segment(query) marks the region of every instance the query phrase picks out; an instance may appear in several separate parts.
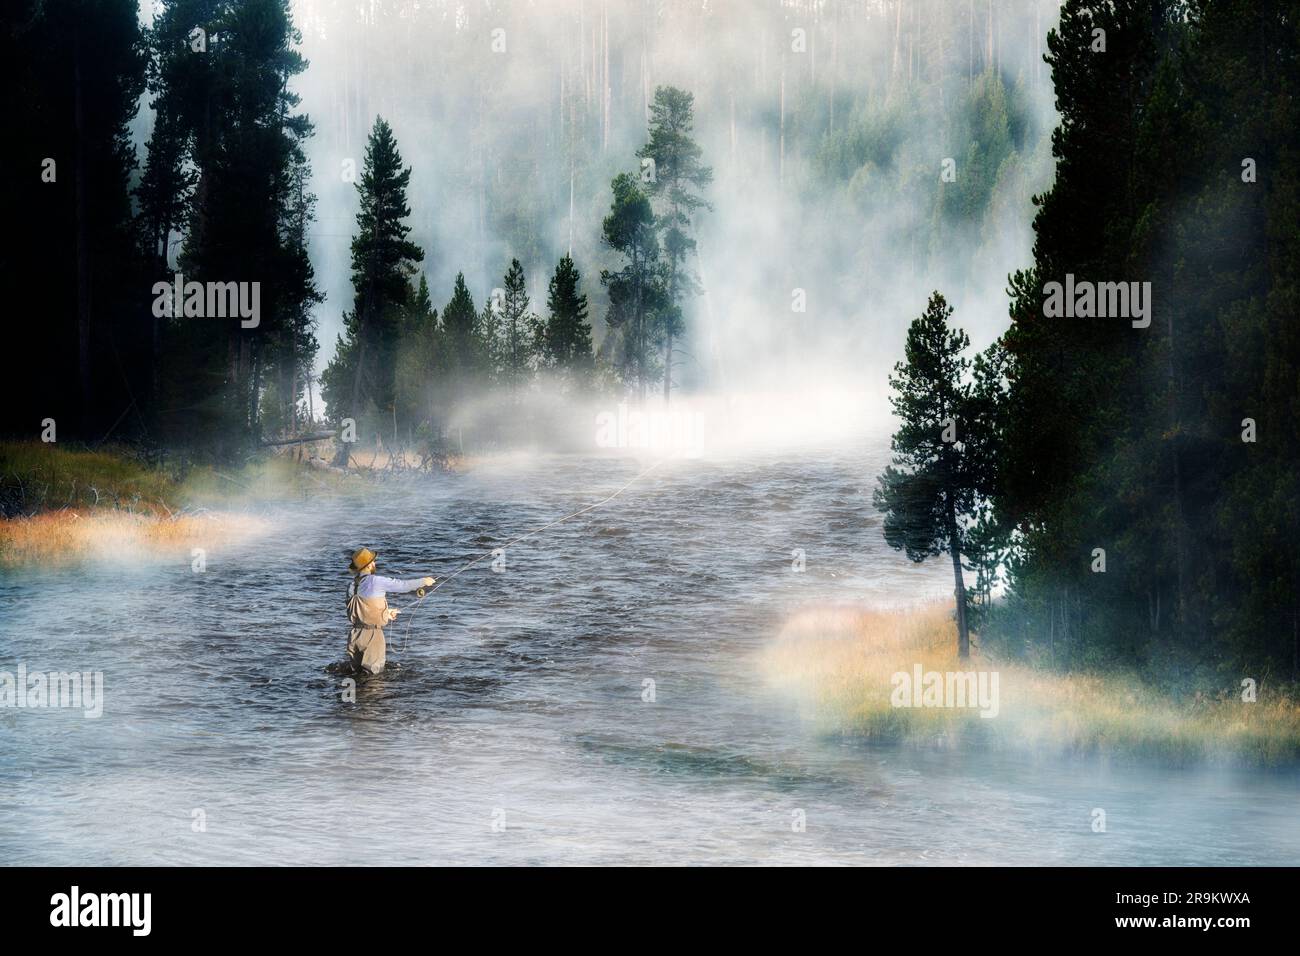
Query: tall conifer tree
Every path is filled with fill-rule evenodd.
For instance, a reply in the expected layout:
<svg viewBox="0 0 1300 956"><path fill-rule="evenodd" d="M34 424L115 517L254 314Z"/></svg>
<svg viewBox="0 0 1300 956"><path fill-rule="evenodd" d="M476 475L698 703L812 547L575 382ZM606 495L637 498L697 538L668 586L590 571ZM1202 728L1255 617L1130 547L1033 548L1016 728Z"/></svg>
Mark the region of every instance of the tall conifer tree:
<svg viewBox="0 0 1300 956"><path fill-rule="evenodd" d="M355 294L353 310L344 316L345 331L336 354L323 376L325 399L335 420L387 412L394 403L393 369L397 342L412 294L410 281L424 253L409 237L410 227L405 221L410 212L406 197L412 170L404 166L392 129L382 118L377 118L368 139L361 179L356 185L360 203L352 245L352 281Z"/></svg>

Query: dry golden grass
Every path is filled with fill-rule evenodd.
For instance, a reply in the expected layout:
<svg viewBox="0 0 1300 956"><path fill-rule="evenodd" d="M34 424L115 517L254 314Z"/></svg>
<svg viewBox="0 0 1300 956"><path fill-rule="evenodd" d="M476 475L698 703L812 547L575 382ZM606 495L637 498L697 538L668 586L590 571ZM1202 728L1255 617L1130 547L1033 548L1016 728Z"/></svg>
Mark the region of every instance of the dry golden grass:
<svg viewBox="0 0 1300 956"><path fill-rule="evenodd" d="M263 522L255 517L225 514L185 515L170 517L98 508L81 512L70 510L43 513L30 517L0 520L0 567L14 567L33 563L45 566L70 564L96 560L137 561L188 559L192 548L216 549L254 535L264 528Z"/></svg>
<svg viewBox="0 0 1300 956"><path fill-rule="evenodd" d="M0 442L0 495L12 517L0 518L0 569L27 564L64 565L97 560L139 561L166 560L189 555L191 548L213 549L256 533L264 525L259 519L231 513L182 511L182 505L226 506L300 493L301 470L274 460L250 465L231 477L207 467L191 469L183 483L165 469L148 465L122 449L86 449L33 442Z"/></svg>
<svg viewBox="0 0 1300 956"><path fill-rule="evenodd" d="M165 468L148 463L126 448L88 448L35 441L0 441L0 512L11 517L0 517L0 570L34 561L46 565L65 565L101 559L132 560L172 559L197 547L210 549L250 536L266 525L243 511L289 500L363 494L371 485L363 476L420 464L414 455L398 461L385 455L354 457L351 472L317 467L303 459L308 451L291 445L234 469L205 464L186 466L172 459Z"/></svg>
<svg viewBox="0 0 1300 956"><path fill-rule="evenodd" d="M1055 751L1150 755L1174 762L1201 761L1277 764L1300 759L1300 709L1293 687L1263 683L1255 703L1244 703L1237 688L1214 694L1169 694L1134 674L1060 674L983 658L977 652L963 665L955 656L955 628L947 605L930 605L898 611L837 608L808 611L793 617L760 659L770 683L794 697L822 731L947 747L961 743ZM912 670L917 663L926 671L997 671L1000 713L994 718L982 718L977 709L894 707L891 703L893 673Z"/></svg>
<svg viewBox="0 0 1300 956"><path fill-rule="evenodd" d="M356 470L382 471L397 468L403 468L407 469L416 468L420 465L420 456L405 451L391 452L381 449L372 449L368 451L358 451L349 458L349 467Z"/></svg>
<svg viewBox="0 0 1300 956"><path fill-rule="evenodd" d="M264 528L265 521L240 513L248 507L320 495L352 494L360 491L355 477L316 470L285 455L270 455L231 471L204 464L176 470L150 465L123 448L90 449L29 441L0 441L0 504L10 517L0 519L0 570L33 561L45 565L65 565L102 559L141 561L170 560L197 547L208 550L246 538Z"/></svg>

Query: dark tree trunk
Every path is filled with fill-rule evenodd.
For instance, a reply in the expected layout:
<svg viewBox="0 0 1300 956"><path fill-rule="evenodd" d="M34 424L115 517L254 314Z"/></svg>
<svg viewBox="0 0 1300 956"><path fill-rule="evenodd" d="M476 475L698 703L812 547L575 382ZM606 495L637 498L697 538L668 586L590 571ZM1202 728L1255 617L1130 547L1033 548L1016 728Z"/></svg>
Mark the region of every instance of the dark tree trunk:
<svg viewBox="0 0 1300 956"><path fill-rule="evenodd" d="M262 366L260 350L255 341L249 341L245 336L245 350L248 354L250 383L248 404L249 414L249 422L254 442L260 442L261 438L260 399L260 393L262 385Z"/></svg>
<svg viewBox="0 0 1300 956"><path fill-rule="evenodd" d="M665 348L665 366L664 389L664 400L666 405L670 399L673 337L670 331L667 336Z"/></svg>
<svg viewBox="0 0 1300 956"><path fill-rule="evenodd" d="M962 570L960 541L954 508L950 502L948 511L949 549L953 566L955 589L956 619L958 632L958 658L966 661L969 657L969 635L967 615L967 597Z"/></svg>

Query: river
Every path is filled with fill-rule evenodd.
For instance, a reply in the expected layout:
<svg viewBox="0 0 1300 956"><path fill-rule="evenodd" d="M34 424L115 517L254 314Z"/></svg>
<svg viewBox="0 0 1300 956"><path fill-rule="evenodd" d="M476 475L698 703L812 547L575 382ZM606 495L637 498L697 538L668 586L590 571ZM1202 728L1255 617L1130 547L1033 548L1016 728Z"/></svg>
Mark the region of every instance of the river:
<svg viewBox="0 0 1300 956"><path fill-rule="evenodd" d="M523 455L493 460L463 474L379 487L364 503L312 499L273 511L271 531L235 551L211 554L201 574L187 563L9 574L1 578L0 669L103 671L106 700L98 720L70 710L0 709L0 852L9 864L1295 864L1300 858L1296 772L1160 768L1086 758L910 749L817 735L762 679L755 657L791 611L824 603L897 604L951 593L946 560L916 566L884 545L869 494L886 455L880 442L857 447L662 463L605 506L506 549L503 568L484 560L440 588L388 631L392 667L344 701L343 678L327 666L342 658L346 553L364 543L380 553L381 573L443 576L499 542L599 500L641 472L648 462L627 458ZM1107 832L1093 833L1091 810L1106 808ZM805 571L793 571L795 548L804 551Z"/></svg>

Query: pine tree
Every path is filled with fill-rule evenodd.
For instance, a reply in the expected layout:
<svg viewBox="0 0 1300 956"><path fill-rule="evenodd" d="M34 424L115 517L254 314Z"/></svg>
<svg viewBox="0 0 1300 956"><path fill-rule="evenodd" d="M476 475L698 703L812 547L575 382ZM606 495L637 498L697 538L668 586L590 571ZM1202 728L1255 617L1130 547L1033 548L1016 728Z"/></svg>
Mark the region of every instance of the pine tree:
<svg viewBox="0 0 1300 956"><path fill-rule="evenodd" d="M482 309L477 313L474 321L472 337L478 348L480 385L495 386L507 383L505 367L506 357L506 345L504 333L504 325L495 294L485 299Z"/></svg>
<svg viewBox="0 0 1300 956"><path fill-rule="evenodd" d="M612 183L613 197L610 214L603 221L602 234L606 245L623 256L624 266L617 271L601 270L601 281L608 291L610 301L605 322L620 336L621 352L617 360L626 383L630 384L641 398L645 398L649 382L655 372L653 349L653 318L667 303L665 277L660 261L660 247L655 230L655 221L649 197L639 188L636 178L625 173L617 175Z"/></svg>
<svg viewBox="0 0 1300 956"><path fill-rule="evenodd" d="M446 347L452 396L455 402L463 401L471 385L481 378L486 369L486 354L480 334L481 321L462 273L457 273L452 296L442 312L442 331Z"/></svg>
<svg viewBox="0 0 1300 956"><path fill-rule="evenodd" d="M570 256L566 255L559 262L548 286L547 319L540 332L539 352L546 367L557 371L568 384L581 388L589 384L594 366L587 296L579 292L581 277Z"/></svg>
<svg viewBox="0 0 1300 956"><path fill-rule="evenodd" d="M305 396L318 349L314 308L324 301L324 295L316 289L314 269L307 250L307 229L314 216L315 196L305 189L310 177L310 168L305 157L299 157L294 166L292 199L282 209L281 224L282 241L276 274L276 281L282 293L283 320L270 331L266 359L280 404L273 427L296 434L299 420L298 403Z"/></svg>
<svg viewBox="0 0 1300 956"><path fill-rule="evenodd" d="M438 322L437 310L433 308L426 276L422 274L406 316L395 365L395 396L397 420L408 438L421 431L435 439L439 433L438 410L445 400L447 364L446 351Z"/></svg>
<svg viewBox="0 0 1300 956"><path fill-rule="evenodd" d="M503 280L503 295L500 314L497 318L499 339L498 360L501 379L513 399L529 369L532 356L529 331L530 327L529 298L527 294L524 272L518 259L512 259L511 265Z"/></svg>
<svg viewBox="0 0 1300 956"><path fill-rule="evenodd" d="M412 169L404 166L390 125L378 117L368 139L361 179L356 185L360 201L356 234L352 241L352 281L355 293L353 310L344 316L345 336L323 377L324 396L335 422L345 417L359 418L369 409L374 414L392 408L394 400L393 361L403 321L411 295L410 279L423 256L422 249L407 238L411 229L404 220L411 214L405 197ZM346 455L346 449L340 449L340 459Z"/></svg>
<svg viewBox="0 0 1300 956"><path fill-rule="evenodd" d="M662 340L664 352L663 383L665 401L671 394L674 342L684 334L684 298L700 293L698 277L686 267L686 259L695 251L697 243L692 234L694 213L711 207L699 194L712 183L712 169L701 162L702 150L692 137L694 105L693 95L676 87L657 87L652 105L648 142L636 153L641 159L652 161L653 174L646 184L647 191L661 206L656 222L666 263L665 307L660 310L658 336Z"/></svg>
<svg viewBox="0 0 1300 956"><path fill-rule="evenodd" d="M924 313L910 324L905 347L906 361L898 363L889 381L895 393L889 400L902 423L892 440L893 461L879 477L873 499L876 508L884 513L883 531L886 542L917 562L947 552L953 568L959 658L969 657L968 597L963 577L962 556L969 544L969 524L980 514L987 501L986 478L994 442L987 429L987 414L978 406L976 389L971 381L972 363L962 355L970 343L964 332L949 325L952 310L939 292L933 294Z"/></svg>
<svg viewBox="0 0 1300 956"><path fill-rule="evenodd" d="M304 242L312 205L302 144L313 132L289 81L305 69L287 0L175 0L162 8L150 33L150 90L156 117L145 170L137 192L140 208L140 245L154 280L170 280L166 249L174 230L184 235L175 267L190 281L257 284L260 303L256 326L244 326L238 316L200 322L176 316L153 324L154 351L166 366L151 393L171 410L160 421L165 437L190 444L198 435L220 455L235 456L259 437L265 389L276 388L280 410L272 413L277 422L287 422L306 376L297 373L308 351L314 355L311 308L320 301Z"/></svg>

